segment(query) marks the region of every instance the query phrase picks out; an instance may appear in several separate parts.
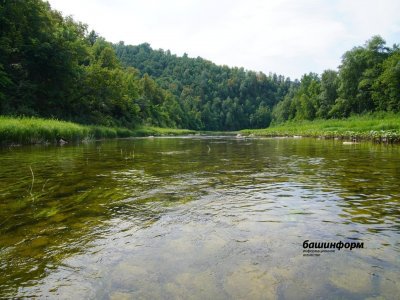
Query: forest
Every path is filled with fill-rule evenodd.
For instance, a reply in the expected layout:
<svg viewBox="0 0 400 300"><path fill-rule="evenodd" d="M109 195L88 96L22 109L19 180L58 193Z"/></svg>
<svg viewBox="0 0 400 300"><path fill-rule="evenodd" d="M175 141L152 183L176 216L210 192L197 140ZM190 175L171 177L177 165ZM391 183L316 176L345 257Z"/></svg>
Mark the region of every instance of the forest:
<svg viewBox="0 0 400 300"><path fill-rule="evenodd" d="M110 43L83 24L52 9L48 3L40 0L12 1L2 0L0 4L0 114L10 116L31 116L71 121L84 124L133 128L142 125L200 130L238 130L248 128L262 128L292 120L337 119L346 118L352 115L386 111L396 113L400 111L400 49L398 45L388 46L381 36L372 36L364 45L355 47L343 54L339 70L326 70L321 74L312 73L304 74L300 80L295 80L273 73L266 74L234 67L220 66L200 57L191 58L186 54L180 57L162 49L154 50L146 43L136 46Z"/></svg>

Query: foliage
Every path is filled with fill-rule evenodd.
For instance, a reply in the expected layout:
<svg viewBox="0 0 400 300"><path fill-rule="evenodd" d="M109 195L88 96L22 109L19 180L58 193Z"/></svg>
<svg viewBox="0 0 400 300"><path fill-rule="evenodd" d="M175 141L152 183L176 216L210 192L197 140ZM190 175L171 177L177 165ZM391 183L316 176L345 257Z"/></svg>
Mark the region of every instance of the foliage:
<svg viewBox="0 0 400 300"><path fill-rule="evenodd" d="M28 0L26 1L0 1L0 114L4 115L37 116L74 121L85 124L96 124L108 126L122 126L131 128L141 124L176 127L181 126L182 108L170 92L165 91L149 78L140 78L138 71L132 68L122 68L111 44L93 32L87 33L87 26L73 21L70 17L64 18L57 12L51 9L48 3L38 0ZM146 89L147 82L151 82L151 89Z"/></svg>
<svg viewBox="0 0 400 300"><path fill-rule="evenodd" d="M380 36L374 36L362 46L356 47L345 53L338 71L326 70L320 75L313 73L303 75L300 81L271 73L267 75L257 72L217 65L200 57L190 58L186 54L179 58L168 51L152 49L149 44L133 46L120 43L113 45L93 31L88 33L87 26L61 14L51 9L48 3L40 0L0 1L0 114L12 116L30 116L59 119L81 123L113 127L124 127L132 129L139 126L186 128L198 130L236 130L246 128L260 128L290 120L294 121L349 117L354 114L382 111L400 112L400 50L398 46L388 47Z"/></svg>
<svg viewBox="0 0 400 300"><path fill-rule="evenodd" d="M136 46L126 45L121 41L119 44L114 45L117 55L125 66L131 66L136 68L143 74L147 74L155 79L158 84L172 93L179 101L184 113L181 118L182 126L187 128L209 130L235 130L247 127L255 128L268 126L271 118L270 112L272 108L287 92L293 83L287 78L273 74L266 75L260 72L246 71L242 68L230 68L226 66L219 66L201 58L190 58L186 55L179 57L172 55L169 51L153 50L148 43Z"/></svg>
<svg viewBox="0 0 400 300"><path fill-rule="evenodd" d="M285 97L273 108L273 124L278 124L290 120L308 120L332 118L344 118L354 114L360 114L368 112L384 111L399 112L400 106L400 61L399 48L395 45L391 48L385 46L385 41L379 36L374 36L361 47L356 47L344 54L338 72L331 70L324 71L321 76L311 73L303 76L299 85L293 87Z"/></svg>
<svg viewBox="0 0 400 300"><path fill-rule="evenodd" d="M400 142L400 115L391 113L373 113L375 114L355 115L346 119L315 120L311 121L306 120L298 121L294 120L264 129L252 129L242 130L242 134L250 134L262 136L301 136L345 139L358 140L362 139L367 140L372 140L378 142Z"/></svg>
<svg viewBox="0 0 400 300"><path fill-rule="evenodd" d="M0 144L26 144L49 143L57 143L62 139L68 142L76 142L86 140L109 138L121 138L152 135L156 136L169 135L175 135L192 134L196 132L183 129L174 129L142 126L131 130L126 128L97 126L90 126L52 119L45 119L32 117L16 118L0 116Z"/></svg>

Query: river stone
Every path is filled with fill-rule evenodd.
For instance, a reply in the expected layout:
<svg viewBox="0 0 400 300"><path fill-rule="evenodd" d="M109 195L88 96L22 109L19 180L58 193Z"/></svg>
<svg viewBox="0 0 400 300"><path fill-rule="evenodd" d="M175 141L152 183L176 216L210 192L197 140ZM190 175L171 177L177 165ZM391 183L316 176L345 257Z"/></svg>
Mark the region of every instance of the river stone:
<svg viewBox="0 0 400 300"><path fill-rule="evenodd" d="M131 294L125 292L121 292L117 291L116 292L112 292L109 298L111 300L127 300L134 299L134 296Z"/></svg>
<svg viewBox="0 0 400 300"><path fill-rule="evenodd" d="M370 290L371 286L371 282L369 273L364 270L355 269L349 268L345 273L337 274L333 274L330 278L331 283L335 286L353 293L364 293Z"/></svg>
<svg viewBox="0 0 400 300"><path fill-rule="evenodd" d="M141 282L147 278L148 280L149 275L147 271L144 267L138 266L133 265L125 263L120 263L114 270L111 275L112 281L112 287L126 289L130 290L134 287L139 286Z"/></svg>
<svg viewBox="0 0 400 300"><path fill-rule="evenodd" d="M191 273L186 272L177 275L174 281L166 283L164 287L167 293L171 299L224 299L222 292L222 290L219 290L216 284L216 280L214 275L210 272L204 271L206 272Z"/></svg>
<svg viewBox="0 0 400 300"><path fill-rule="evenodd" d="M205 253L210 254L220 251L227 243L227 241L218 235L216 234L211 234L203 243L203 249Z"/></svg>
<svg viewBox="0 0 400 300"><path fill-rule="evenodd" d="M385 298L390 299L395 295L400 295L400 276L398 273L392 272L384 272L384 273L381 278L380 286L381 296L382 294Z"/></svg>
<svg viewBox="0 0 400 300"><path fill-rule="evenodd" d="M268 272L253 265L242 264L227 276L224 282L224 288L230 297L234 299L277 299L276 291L277 291L278 280Z"/></svg>

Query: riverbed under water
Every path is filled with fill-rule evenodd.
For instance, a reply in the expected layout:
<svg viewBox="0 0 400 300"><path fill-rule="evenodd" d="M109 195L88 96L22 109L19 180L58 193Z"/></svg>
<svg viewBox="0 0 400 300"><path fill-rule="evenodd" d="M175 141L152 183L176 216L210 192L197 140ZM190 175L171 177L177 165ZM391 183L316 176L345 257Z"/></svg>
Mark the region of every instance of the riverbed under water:
<svg viewBox="0 0 400 300"><path fill-rule="evenodd" d="M365 144L346 145L334 140L213 137L142 138L96 142L81 145L14 147L0 149L0 297L30 297L74 299L90 298L107 299L312 299L316 298L377 299L398 299L400 290L400 146ZM318 256L304 256L303 243L306 239L312 242L363 242L364 248L338 250Z"/></svg>

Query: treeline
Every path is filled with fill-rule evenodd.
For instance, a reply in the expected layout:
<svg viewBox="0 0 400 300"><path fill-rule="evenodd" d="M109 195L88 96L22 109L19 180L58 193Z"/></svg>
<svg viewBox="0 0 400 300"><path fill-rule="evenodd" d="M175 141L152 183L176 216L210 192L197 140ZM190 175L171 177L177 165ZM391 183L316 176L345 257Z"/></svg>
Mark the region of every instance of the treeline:
<svg viewBox="0 0 400 300"><path fill-rule="evenodd" d="M114 46L118 57L125 66L134 66L143 74L150 74L164 88L171 91L181 102L191 117L190 128L214 130L234 130L242 128L265 128L272 122L276 124L291 120L306 120L348 117L352 114L380 111L398 112L400 108L400 53L398 45L389 48L381 37L375 36L362 47L356 47L344 54L338 71L326 70L320 75L313 73L305 74L299 81L272 74L268 75L225 66L218 66L201 58L178 57L167 51L151 49L148 43L136 46L126 45L122 42Z"/></svg>
<svg viewBox="0 0 400 300"><path fill-rule="evenodd" d="M47 2L39 0L14 1L0 0L0 114L15 116L35 116L60 119L82 123L133 128L137 125L150 125L204 130L236 130L246 128L266 128L272 123L281 123L287 120L338 118L366 112L381 111L399 112L400 108L400 51L398 46L386 47L385 41L379 36L374 37L361 47L357 47L345 53L338 71L328 70L321 75L310 73L295 81L280 75L249 71L243 69L220 66L201 58L189 58L186 54L180 57L163 50L153 50L148 43L135 46L126 45L122 42L113 45L97 35L94 31L88 33L87 26L52 10Z"/></svg>
<svg viewBox="0 0 400 300"><path fill-rule="evenodd" d="M400 50L398 45L387 47L385 41L378 35L366 42L364 46L356 47L344 54L338 72L331 70L324 71L321 76L313 73L305 74L301 79L300 85L292 86L286 96L273 109L273 118L275 123L281 123L287 120L305 120L339 118L347 117L353 114L360 114L378 111L400 112Z"/></svg>
<svg viewBox="0 0 400 300"><path fill-rule="evenodd" d="M260 72L246 71L242 68L230 68L226 66L220 66L201 58L189 58L186 54L180 57L171 54L170 51L154 50L147 43L136 46L126 45L122 42L114 46L118 57L125 66L132 66L140 70L141 74L148 74L152 77L165 89L169 90L178 98L189 118L186 127L194 129L219 130L235 130L243 128L265 128L271 123L271 110L288 92L290 88L296 85L287 78L273 74L266 75Z"/></svg>
<svg viewBox="0 0 400 300"><path fill-rule="evenodd" d="M179 104L170 92L162 89L148 76L140 76L138 70L122 67L111 44L93 32L88 33L86 25L76 22L69 17L63 18L60 13L51 9L48 3L38 0L11 1L3 0L0 4L0 115L35 116L68 120L81 123L131 127L141 124L169 127L180 126L184 114Z"/></svg>

